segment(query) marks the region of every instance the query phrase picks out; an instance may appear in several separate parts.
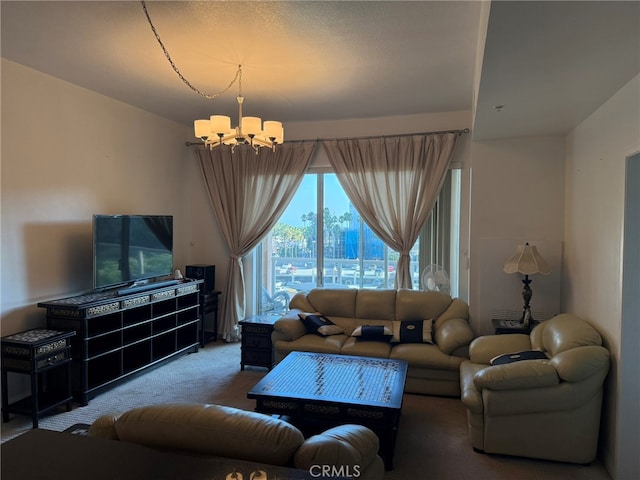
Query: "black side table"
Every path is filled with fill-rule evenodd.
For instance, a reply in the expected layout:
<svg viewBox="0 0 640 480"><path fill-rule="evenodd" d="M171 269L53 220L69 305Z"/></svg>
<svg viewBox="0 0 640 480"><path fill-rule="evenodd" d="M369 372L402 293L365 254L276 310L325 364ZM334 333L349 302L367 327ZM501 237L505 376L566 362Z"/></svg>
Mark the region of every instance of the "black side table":
<svg viewBox="0 0 640 480"><path fill-rule="evenodd" d="M537 322L532 321L527 328L520 320L514 320L492 319L492 324L494 328L496 335L503 334L530 334L531 330L536 326Z"/></svg>
<svg viewBox="0 0 640 480"><path fill-rule="evenodd" d="M201 314L200 331L200 346L204 347L210 340L217 341L218 335L218 313L219 295L223 292L219 291L212 291L210 292L201 292L200 297L200 310ZM207 327L210 323L213 327L213 330L208 330Z"/></svg>
<svg viewBox="0 0 640 480"><path fill-rule="evenodd" d="M72 410L70 338L75 335L74 331L62 331L43 329L33 329L1 338L1 346L2 366L1 371L2 393L2 418L5 423L9 421L9 414L14 413L32 416L33 428L37 428L39 416L44 413L66 403L67 412ZM8 397L8 372L31 375L31 396L9 404Z"/></svg>
<svg viewBox="0 0 640 480"><path fill-rule="evenodd" d="M274 329L274 324L281 315L265 314L248 317L238 323L242 326L241 335L241 370L244 370L245 365L249 365L263 367L271 369L275 363L271 335Z"/></svg>

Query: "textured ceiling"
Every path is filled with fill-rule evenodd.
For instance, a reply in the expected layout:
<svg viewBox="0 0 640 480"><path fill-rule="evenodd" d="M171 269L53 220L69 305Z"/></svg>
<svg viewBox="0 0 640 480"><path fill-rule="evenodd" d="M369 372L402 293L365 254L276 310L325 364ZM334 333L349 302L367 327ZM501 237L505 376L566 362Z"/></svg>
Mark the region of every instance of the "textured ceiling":
<svg viewBox="0 0 640 480"><path fill-rule="evenodd" d="M481 2L382 1L234 2L182 2L148 1L147 10L174 63L191 84L206 94L217 94L230 84L239 63L243 65L244 114L286 122L328 120L473 110L476 66L482 64L473 137L482 139L567 132L640 71L638 2L493 2L488 23ZM184 124L217 113L236 117L237 84L212 101L190 90L171 68L149 26L140 1L1 2L1 51L3 57ZM506 105L498 116L493 108L496 104Z"/></svg>
<svg viewBox="0 0 640 480"><path fill-rule="evenodd" d="M233 78L238 64L242 64L245 113L291 122L471 109L472 83L480 3L469 2L147 2L147 10L174 63L191 84L206 94L221 92ZM189 124L197 116L208 116L215 111L235 112L236 85L220 98L208 101L190 90L175 74L156 41L139 2L2 2L2 53L4 57L178 121Z"/></svg>

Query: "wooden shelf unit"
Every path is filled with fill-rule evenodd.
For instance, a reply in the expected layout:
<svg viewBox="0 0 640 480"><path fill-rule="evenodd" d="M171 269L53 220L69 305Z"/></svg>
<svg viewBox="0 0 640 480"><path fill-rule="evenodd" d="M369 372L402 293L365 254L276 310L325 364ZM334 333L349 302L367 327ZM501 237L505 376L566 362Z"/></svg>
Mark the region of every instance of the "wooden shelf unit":
<svg viewBox="0 0 640 480"><path fill-rule="evenodd" d="M77 333L71 340L72 374L72 388L74 399L83 405L102 391L112 387L125 378L185 353L198 352L201 315L200 291L202 279L123 295L113 292L106 292L83 295L38 303L39 307L46 308L47 327L51 329L72 330Z"/></svg>

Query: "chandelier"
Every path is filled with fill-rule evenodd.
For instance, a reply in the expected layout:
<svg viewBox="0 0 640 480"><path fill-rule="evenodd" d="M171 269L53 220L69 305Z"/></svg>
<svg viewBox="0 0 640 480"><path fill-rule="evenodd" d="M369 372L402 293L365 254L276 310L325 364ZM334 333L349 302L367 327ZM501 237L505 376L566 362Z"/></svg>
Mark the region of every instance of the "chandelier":
<svg viewBox="0 0 640 480"><path fill-rule="evenodd" d="M205 145L211 149L221 145L231 145L232 153L237 145L247 144L251 146L257 154L260 147L269 147L274 151L277 144L282 144L284 137L284 133L282 123L278 121L262 121L260 117L243 116L242 110L244 99L242 95L242 66L239 64L236 76L238 80L239 92L237 97L238 107L238 127L231 128L231 120L229 116L221 115L211 115L209 119L194 120L195 136L201 139Z"/></svg>
<svg viewBox="0 0 640 480"><path fill-rule="evenodd" d="M274 152L277 144L283 144L284 134L282 123L278 121L263 121L258 117L243 117L242 110L244 98L242 94L242 65L239 65L235 77L225 89L213 95L204 93L192 85L183 75L172 60L157 31L149 15L145 1L141 0L141 5L152 31L166 58L177 75L189 88L199 95L211 100L224 93L238 80L239 92L237 97L238 107L238 127L231 128L231 118L224 115L213 115L208 119L194 120L194 128L195 136L201 139L205 145L211 149L221 145L230 145L233 153L237 145L250 145L258 153L260 147L270 147Z"/></svg>

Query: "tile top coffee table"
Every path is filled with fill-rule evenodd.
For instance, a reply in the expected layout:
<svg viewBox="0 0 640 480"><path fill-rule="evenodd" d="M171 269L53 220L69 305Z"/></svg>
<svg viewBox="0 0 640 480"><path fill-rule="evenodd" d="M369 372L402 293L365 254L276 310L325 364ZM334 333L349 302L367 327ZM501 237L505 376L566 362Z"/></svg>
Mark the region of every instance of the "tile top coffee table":
<svg viewBox="0 0 640 480"><path fill-rule="evenodd" d="M304 429L304 424L310 421L320 422L324 427L352 423L368 426L378 435L380 442L380 453L388 470L393 469L393 456L402 403L407 367L407 361L367 357L301 352L292 352L248 392L247 397L256 400L256 412L287 416L292 423Z"/></svg>

